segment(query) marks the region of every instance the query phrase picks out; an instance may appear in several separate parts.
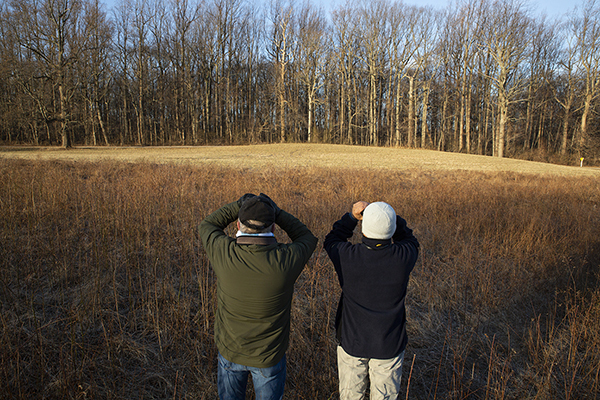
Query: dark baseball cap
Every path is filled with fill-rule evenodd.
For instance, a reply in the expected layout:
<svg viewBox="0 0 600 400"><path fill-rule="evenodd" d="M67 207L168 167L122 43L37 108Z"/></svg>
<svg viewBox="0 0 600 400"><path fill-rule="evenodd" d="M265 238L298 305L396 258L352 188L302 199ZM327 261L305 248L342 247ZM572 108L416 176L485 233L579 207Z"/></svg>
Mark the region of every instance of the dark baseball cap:
<svg viewBox="0 0 600 400"><path fill-rule="evenodd" d="M238 216L241 223L250 228L260 230L265 229L273 224L276 218L276 212L270 200L262 196L254 196L244 201L239 211Z"/></svg>

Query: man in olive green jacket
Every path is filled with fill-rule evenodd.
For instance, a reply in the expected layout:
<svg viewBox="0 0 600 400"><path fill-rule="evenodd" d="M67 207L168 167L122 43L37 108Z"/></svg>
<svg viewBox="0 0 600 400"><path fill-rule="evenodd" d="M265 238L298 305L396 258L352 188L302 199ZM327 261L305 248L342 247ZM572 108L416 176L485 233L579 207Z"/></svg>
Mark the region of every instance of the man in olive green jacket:
<svg viewBox="0 0 600 400"><path fill-rule="evenodd" d="M291 303L295 282L316 247L317 239L304 224L295 217L279 208L269 197L262 193L258 196L248 194L210 214L200 224L199 233L217 279L217 289L218 305L215 317L215 340L219 351L218 386L220 399L244 399L248 375L251 373L257 399L282 399L285 380L285 355L289 342ZM277 243L273 233L275 224L282 227L293 243ZM236 219L238 230L236 238L229 237L223 230Z"/></svg>

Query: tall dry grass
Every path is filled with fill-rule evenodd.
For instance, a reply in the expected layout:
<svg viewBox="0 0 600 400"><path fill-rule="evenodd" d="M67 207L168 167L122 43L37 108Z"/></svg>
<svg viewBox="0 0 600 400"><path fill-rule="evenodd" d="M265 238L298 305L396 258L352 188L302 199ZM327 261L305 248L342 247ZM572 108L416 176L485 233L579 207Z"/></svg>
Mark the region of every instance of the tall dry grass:
<svg viewBox="0 0 600 400"><path fill-rule="evenodd" d="M422 244L421 254L408 291L409 345L407 349L403 399L597 399L600 388L600 293L599 285L600 185L596 179L525 176L513 173L439 172L426 171L382 172L306 168L292 171L237 169L210 167L115 163L81 163L4 160L0 165L0 383L0 398L42 399L216 398L216 350L212 339L215 280L196 233L197 224L211 211L247 192L266 192L283 208L300 217L320 239L355 200L386 200L407 220ZM286 399L335 399L337 385L333 323L339 288L329 260L319 246L296 285ZM288 239L278 230L280 240Z"/></svg>

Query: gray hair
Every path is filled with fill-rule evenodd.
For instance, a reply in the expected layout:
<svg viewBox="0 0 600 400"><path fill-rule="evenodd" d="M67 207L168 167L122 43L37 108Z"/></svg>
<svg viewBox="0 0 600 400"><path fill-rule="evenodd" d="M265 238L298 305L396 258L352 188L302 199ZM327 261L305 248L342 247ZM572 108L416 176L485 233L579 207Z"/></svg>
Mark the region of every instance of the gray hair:
<svg viewBox="0 0 600 400"><path fill-rule="evenodd" d="M267 233L271 232L274 224L272 224L267 227L263 229L258 230L258 229L251 228L245 225L238 219L240 227L239 228L240 231L245 234L250 234ZM251 220L246 221L254 225L261 225L262 223L263 222L252 220Z"/></svg>

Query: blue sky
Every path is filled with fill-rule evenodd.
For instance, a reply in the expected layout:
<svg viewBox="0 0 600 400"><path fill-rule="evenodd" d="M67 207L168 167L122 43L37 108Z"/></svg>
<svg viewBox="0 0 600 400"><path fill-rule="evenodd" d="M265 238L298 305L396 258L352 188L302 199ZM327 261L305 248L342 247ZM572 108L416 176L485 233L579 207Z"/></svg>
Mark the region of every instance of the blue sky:
<svg viewBox="0 0 600 400"><path fill-rule="evenodd" d="M528 0L525 4L529 4L532 8L534 15L541 15L545 13L550 17L561 17L564 13L572 11L575 4L582 4L582 0L578 0L574 1L570 0ZM424 5L430 5L436 8L445 8L450 2L450 0L405 0L405 4Z"/></svg>
<svg viewBox="0 0 600 400"><path fill-rule="evenodd" d="M545 12L550 17L559 17L568 12L572 11L575 5L582 5L584 0L524 0L532 9L534 15L541 15ZM436 9L444 9L452 0L404 0L403 2L406 4L423 6L428 5L432 6ZM315 0L314 4L322 4L326 8L345 3L347 0L326 0L321 2Z"/></svg>
<svg viewBox="0 0 600 400"><path fill-rule="evenodd" d="M534 15L540 16L545 13L549 17L553 18L562 16L566 13L572 11L575 5L581 6L585 0L522 0L531 7ZM441 9L446 7L452 0L404 0L404 4L419 5L428 5L432 6L436 9ZM321 5L327 11L338 5L345 4L347 0L310 0L315 5ZM114 4L119 3L121 0L99 0L106 4L108 8L112 8ZM268 0L258 0L261 2L268 2ZM255 0L248 0L254 2Z"/></svg>
<svg viewBox="0 0 600 400"><path fill-rule="evenodd" d="M566 13L570 12L574 9L575 5L581 6L584 1L561 0L538 0L536 1L530 1L531 6L534 7L536 13L541 14L545 12L549 17L559 17Z"/></svg>

